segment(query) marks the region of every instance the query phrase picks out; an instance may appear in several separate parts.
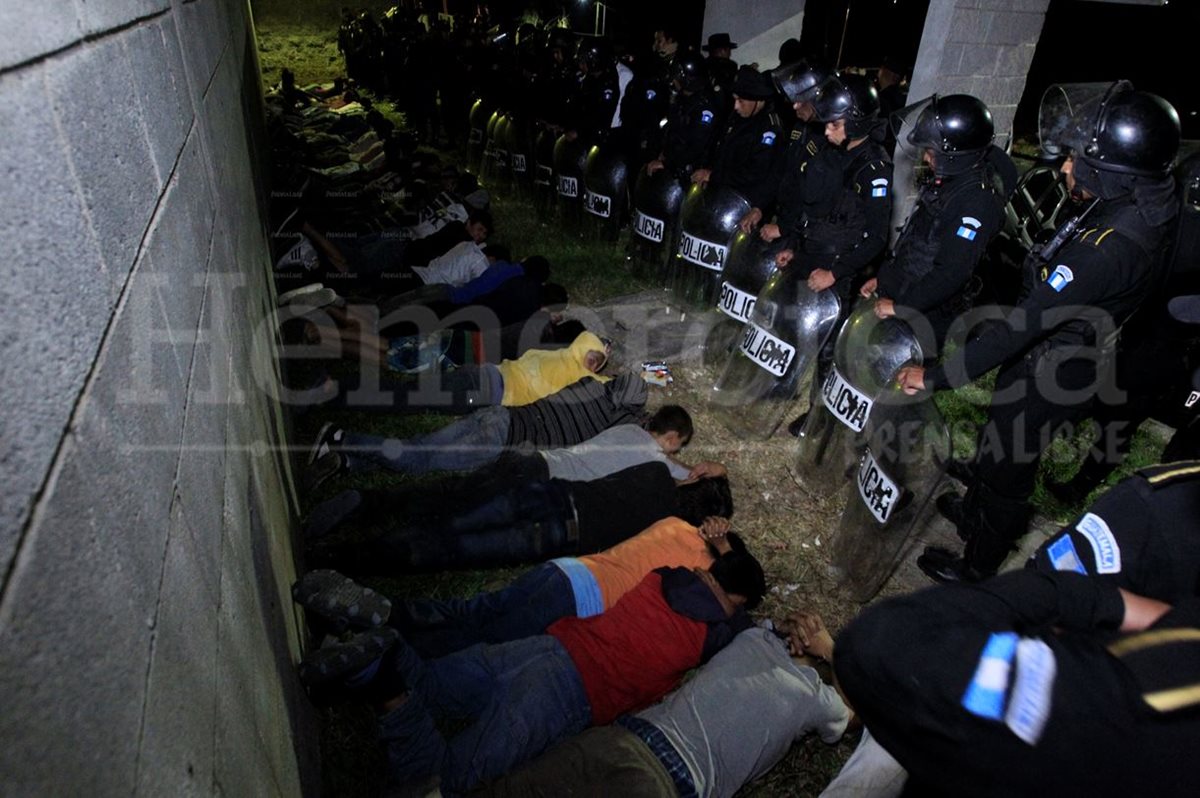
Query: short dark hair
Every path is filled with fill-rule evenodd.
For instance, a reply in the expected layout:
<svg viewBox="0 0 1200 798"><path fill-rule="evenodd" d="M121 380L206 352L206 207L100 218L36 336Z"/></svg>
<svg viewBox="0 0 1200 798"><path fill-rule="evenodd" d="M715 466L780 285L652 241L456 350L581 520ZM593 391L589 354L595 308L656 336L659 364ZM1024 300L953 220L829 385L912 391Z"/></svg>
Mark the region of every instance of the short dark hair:
<svg viewBox="0 0 1200 798"><path fill-rule="evenodd" d="M524 274L540 283L545 283L548 279L551 267L549 262L545 257L538 255L533 255L524 259L521 263Z"/></svg>
<svg viewBox="0 0 1200 798"><path fill-rule="evenodd" d="M712 516L731 518L734 511L731 489L727 477L711 477L697 480L677 487L677 516L697 527L701 525L705 518Z"/></svg>
<svg viewBox="0 0 1200 798"><path fill-rule="evenodd" d="M765 596L767 588L764 571L755 557L749 553L743 540L736 533L730 532L725 536L732 550L715 559L709 570L715 579L728 594L735 594L746 598L745 610L754 610Z"/></svg>
<svg viewBox="0 0 1200 798"><path fill-rule="evenodd" d="M497 243L488 243L483 248L485 255L498 261L511 262L511 251L507 246Z"/></svg>
<svg viewBox="0 0 1200 798"><path fill-rule="evenodd" d="M556 325L548 325L552 328L550 334L551 342L558 343L568 344L575 340L579 335L586 331L586 328L582 322L576 319L570 319L562 322Z"/></svg>
<svg viewBox="0 0 1200 798"><path fill-rule="evenodd" d="M492 215L487 209L481 209L471 208L468 213L468 223L472 222L484 225L487 229L489 234L495 230Z"/></svg>
<svg viewBox="0 0 1200 798"><path fill-rule="evenodd" d="M685 409L678 405L664 405L655 412L646 423L646 430L654 434L663 434L674 431L678 434L684 444L690 440L694 433L694 426L691 418Z"/></svg>
<svg viewBox="0 0 1200 798"><path fill-rule="evenodd" d="M565 309L569 302L568 294L566 288L559 284L547 282L543 284L541 294L542 306L551 310L560 309Z"/></svg>

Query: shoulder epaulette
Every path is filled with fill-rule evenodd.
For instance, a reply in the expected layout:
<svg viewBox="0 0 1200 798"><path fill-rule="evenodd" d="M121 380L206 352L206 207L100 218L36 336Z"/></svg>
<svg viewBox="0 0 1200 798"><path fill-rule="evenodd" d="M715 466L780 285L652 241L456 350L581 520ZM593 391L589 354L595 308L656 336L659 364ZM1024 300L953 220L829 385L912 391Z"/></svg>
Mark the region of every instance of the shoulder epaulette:
<svg viewBox="0 0 1200 798"><path fill-rule="evenodd" d="M1099 247L1103 240L1113 232L1114 228L1109 227L1107 228L1089 228L1079 234L1077 240L1083 243L1088 243L1095 247Z"/></svg>
<svg viewBox="0 0 1200 798"><path fill-rule="evenodd" d="M1182 480L1200 478L1200 461L1182 461L1165 464L1140 469L1137 473L1151 485L1155 487L1162 487Z"/></svg>

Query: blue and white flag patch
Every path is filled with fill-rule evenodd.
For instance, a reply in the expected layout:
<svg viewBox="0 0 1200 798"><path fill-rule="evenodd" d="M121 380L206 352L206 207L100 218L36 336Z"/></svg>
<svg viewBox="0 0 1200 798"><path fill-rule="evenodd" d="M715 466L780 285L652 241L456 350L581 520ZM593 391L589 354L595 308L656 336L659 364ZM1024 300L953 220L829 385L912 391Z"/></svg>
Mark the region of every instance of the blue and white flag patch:
<svg viewBox="0 0 1200 798"><path fill-rule="evenodd" d="M714 116L713 112L707 110L703 110L700 116L700 120L702 124L709 124L713 122Z"/></svg>
<svg viewBox="0 0 1200 798"><path fill-rule="evenodd" d="M962 706L971 713L990 720L999 720L1004 717L1005 701L1012 664L1017 649L1018 635L1013 632L991 634L979 660L975 673L962 699Z"/></svg>
<svg viewBox="0 0 1200 798"><path fill-rule="evenodd" d="M1004 720L1006 725L1019 739L1032 746L1039 741L1051 713L1052 695L1057 667L1054 653L1044 641L1031 638L1022 638L1016 647L1016 675Z"/></svg>
<svg viewBox="0 0 1200 798"><path fill-rule="evenodd" d="M612 90L604 90L603 94L605 101L611 100L614 94Z"/></svg>
<svg viewBox="0 0 1200 798"><path fill-rule="evenodd" d="M982 225L981 221L974 217L962 217L960 226L956 232L956 235L970 241L973 241Z"/></svg>
<svg viewBox="0 0 1200 798"><path fill-rule="evenodd" d="M647 89L645 96L647 100L653 100L657 95L656 90L652 89Z"/></svg>
<svg viewBox="0 0 1200 798"><path fill-rule="evenodd" d="M1074 278L1073 271L1065 265L1061 264L1056 266L1053 272L1048 276L1046 281L1054 291L1061 292Z"/></svg>
<svg viewBox="0 0 1200 798"><path fill-rule="evenodd" d="M885 178L878 178L871 181L871 198L877 198L886 197L888 193L888 180Z"/></svg>
<svg viewBox="0 0 1200 798"><path fill-rule="evenodd" d="M761 141L764 144L770 146L775 142L776 136L775 132L771 131L767 131L763 133Z"/></svg>
<svg viewBox="0 0 1200 798"><path fill-rule="evenodd" d="M1058 571L1066 571L1075 572L1086 575L1088 571L1081 561L1070 535L1064 534L1047 548L1047 554L1053 568Z"/></svg>
<svg viewBox="0 0 1200 798"><path fill-rule="evenodd" d="M1119 573L1122 569L1120 548L1110 528L1103 519L1092 513L1086 513L1080 520L1076 526L1076 530L1085 536L1093 548L1095 556L1096 569L1098 574L1110 574Z"/></svg>

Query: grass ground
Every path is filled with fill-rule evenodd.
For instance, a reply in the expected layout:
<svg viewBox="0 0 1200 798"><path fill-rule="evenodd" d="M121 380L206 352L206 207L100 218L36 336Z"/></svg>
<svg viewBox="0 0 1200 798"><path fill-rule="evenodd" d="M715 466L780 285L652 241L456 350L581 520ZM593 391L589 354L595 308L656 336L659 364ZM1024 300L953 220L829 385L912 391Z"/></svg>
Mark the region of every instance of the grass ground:
<svg viewBox="0 0 1200 798"><path fill-rule="evenodd" d="M676 369L674 385L654 392L651 405L673 402L686 406L694 415L699 433L686 455L689 460L711 459L726 463L730 469L736 509L735 526L763 562L773 588L760 613L776 617L799 608L815 608L835 633L860 607L839 591L828 569L827 545L841 512L842 494L815 501L795 488L787 469L794 456L794 440L781 431L765 442L749 442L725 428L703 400L716 376L711 366L686 366ZM554 279L568 287L578 309L653 287L648 280L630 275L618 246L583 243L526 201L501 195L493 199L498 238L516 255L543 254L554 264ZM322 739L325 795L363 796L379 794L384 763L374 741L373 720L365 710L342 708L327 710ZM259 26L265 82L274 83L282 65L295 69L299 82L332 79L340 67L330 30ZM811 737L795 746L787 758L760 781L743 789L739 796L816 796L852 751L853 739L828 747ZM370 585L392 597L466 595L505 584L517 571L490 570L371 580ZM313 411L296 421L296 433L301 442L311 440L322 422L329 420L367 433L405 437L448 421L437 415L393 417L344 411ZM952 430L955 456L968 457L974 448L974 428L984 419L990 382L987 377L975 385L938 395L937 402ZM1083 438L1055 443L1045 459L1043 473L1062 479L1073 470ZM310 507L344 488L385 486L401 481L400 476L378 475L337 478L305 499ZM1133 455L1114 479L1157 458L1163 441L1152 432L1139 435ZM1063 519L1076 508L1061 507L1039 487L1033 501L1040 515Z"/></svg>

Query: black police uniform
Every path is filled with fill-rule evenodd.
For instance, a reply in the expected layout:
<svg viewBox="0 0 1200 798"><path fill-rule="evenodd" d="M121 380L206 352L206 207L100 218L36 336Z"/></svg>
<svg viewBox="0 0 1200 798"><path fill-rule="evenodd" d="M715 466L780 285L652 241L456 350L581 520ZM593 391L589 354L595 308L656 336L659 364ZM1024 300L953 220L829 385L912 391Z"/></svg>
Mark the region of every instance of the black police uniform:
<svg viewBox="0 0 1200 798"><path fill-rule="evenodd" d="M677 178L688 179L693 171L710 158L720 129L718 125L715 100L708 89L691 93L678 92L670 105L662 150L664 167Z"/></svg>
<svg viewBox="0 0 1200 798"><path fill-rule="evenodd" d="M946 333L954 319L970 306L963 292L987 246L1003 225L1006 192L996 171L984 160L964 174L935 179L924 187L894 249L893 256L880 267L877 292L882 297L923 314L932 329L934 341L921 341L927 357L942 351Z"/></svg>
<svg viewBox="0 0 1200 798"><path fill-rule="evenodd" d="M672 93L665 62L653 55L650 61L638 64L621 101L622 134L627 139L625 149L631 168L636 168L657 157L663 148L664 132L661 121L668 117L672 101Z"/></svg>
<svg viewBox="0 0 1200 798"><path fill-rule="evenodd" d="M1037 549L1026 566L1045 572L1064 571L1086 574L1136 593L1173 604L1200 592L1200 461L1187 461L1149 467L1125 479L1100 496L1083 514Z"/></svg>
<svg viewBox="0 0 1200 798"><path fill-rule="evenodd" d="M808 273L817 268L831 270L838 282L836 289L844 301L848 296L853 279L885 249L887 243L892 204L892 162L880 145L870 137L851 149L830 146L819 151L807 164L803 189L803 212L800 226L790 236L795 253L793 267Z"/></svg>
<svg viewBox="0 0 1200 798"><path fill-rule="evenodd" d="M716 58L709 56L704 61L707 74L712 88L713 94L718 103L718 121L722 123L726 121L732 112L733 102L733 87L738 71L738 63L730 58Z"/></svg>
<svg viewBox="0 0 1200 798"><path fill-rule="evenodd" d="M568 104L566 126L577 131L587 144L596 144L605 140L611 128L612 122L620 100L619 84L615 70L610 68L599 72L589 72L580 79L577 90L569 97Z"/></svg>
<svg viewBox="0 0 1200 798"><path fill-rule="evenodd" d="M992 324L964 346L958 358L925 371L924 382L930 390L948 386L950 372L957 383L975 379L1000 364L987 421L979 440L974 479L964 499L960 534L967 538L967 562L984 573L993 572L1026 529L1028 518L1027 500L1033 491L1039 460L1054 433L1085 415L1098 389L1098 353L1111 349L1115 329L1104 330L1109 319L1119 328L1158 282L1161 260L1156 257L1167 226L1149 227L1129 197L1099 203L1083 228L1054 255L1052 264L1045 265L1029 293L1002 322Z"/></svg>
<svg viewBox="0 0 1200 798"><path fill-rule="evenodd" d="M778 156L784 145L781 134L781 125L777 115L770 108L765 108L749 118L733 113L713 161L710 180L713 184L736 191L749 201L752 207L761 207L768 195Z"/></svg>
<svg viewBox="0 0 1200 798"><path fill-rule="evenodd" d="M760 209L765 211L774 205L776 223L784 233L799 228L804 206L803 186L808 163L820 152L829 146L823 132L823 126L813 123L804 123L797 120L788 137L788 143L780 168L774 171L773 178L767 187L764 202Z"/></svg>
<svg viewBox="0 0 1200 798"><path fill-rule="evenodd" d="M1021 570L975 585L948 585L881 602L865 610L838 636L834 666L841 688L874 737L910 773L906 794L960 796L1182 796L1195 794L1194 757L1200 735L1200 598L1183 600L1146 632L1111 638L1123 619L1124 605L1116 587L1079 575Z"/></svg>

